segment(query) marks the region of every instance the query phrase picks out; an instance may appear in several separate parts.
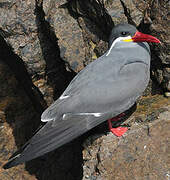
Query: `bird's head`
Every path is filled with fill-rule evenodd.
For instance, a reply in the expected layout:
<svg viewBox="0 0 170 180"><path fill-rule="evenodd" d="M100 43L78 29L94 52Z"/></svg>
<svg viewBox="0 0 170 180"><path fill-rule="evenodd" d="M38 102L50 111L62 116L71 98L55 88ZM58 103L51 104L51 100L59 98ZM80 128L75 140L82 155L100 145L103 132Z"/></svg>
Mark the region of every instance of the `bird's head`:
<svg viewBox="0 0 170 180"><path fill-rule="evenodd" d="M118 38L121 40L119 41L130 42L149 42L160 43L160 41L156 38L150 35L144 34L138 31L133 25L127 24L120 24L116 26L112 29L111 34L109 40L109 45L110 47L114 40L116 40Z"/></svg>

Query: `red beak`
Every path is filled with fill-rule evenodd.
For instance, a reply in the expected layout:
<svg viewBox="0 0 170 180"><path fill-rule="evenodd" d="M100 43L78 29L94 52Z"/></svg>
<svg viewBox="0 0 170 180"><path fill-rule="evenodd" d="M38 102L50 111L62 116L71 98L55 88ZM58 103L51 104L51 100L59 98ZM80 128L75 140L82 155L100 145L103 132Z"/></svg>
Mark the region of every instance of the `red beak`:
<svg viewBox="0 0 170 180"><path fill-rule="evenodd" d="M137 31L133 37L132 38L133 41L136 42L149 42L160 43L160 41L156 38L150 35L144 34L138 31Z"/></svg>

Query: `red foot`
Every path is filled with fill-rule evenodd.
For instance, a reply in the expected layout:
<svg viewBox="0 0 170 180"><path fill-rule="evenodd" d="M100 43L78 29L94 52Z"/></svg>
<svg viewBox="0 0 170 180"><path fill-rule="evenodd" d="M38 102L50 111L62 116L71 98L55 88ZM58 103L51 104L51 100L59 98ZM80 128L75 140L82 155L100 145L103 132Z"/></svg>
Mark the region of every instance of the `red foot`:
<svg viewBox="0 0 170 180"><path fill-rule="evenodd" d="M119 137L123 135L128 129L127 127L116 127L118 128L113 128L109 130L115 135Z"/></svg>
<svg viewBox="0 0 170 180"><path fill-rule="evenodd" d="M125 115L124 113L121 114L113 118L108 120L108 122L109 130L115 135L119 137L123 135L128 129L127 127L121 127L113 128L112 125L111 121L117 121L121 119L121 117Z"/></svg>

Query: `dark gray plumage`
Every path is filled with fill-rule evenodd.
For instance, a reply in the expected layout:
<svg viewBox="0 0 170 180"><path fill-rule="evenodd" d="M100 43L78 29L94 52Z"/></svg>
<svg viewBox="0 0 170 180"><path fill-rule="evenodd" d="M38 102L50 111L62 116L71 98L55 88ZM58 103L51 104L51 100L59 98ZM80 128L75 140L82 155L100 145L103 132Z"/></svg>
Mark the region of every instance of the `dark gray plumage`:
<svg viewBox="0 0 170 180"><path fill-rule="evenodd" d="M150 71L150 51L149 46L146 42L142 43L118 41L117 38L122 37L133 36L137 30L133 25L123 24L115 27L113 30L110 38L110 51L106 52L103 56L94 61L81 71L71 82L61 97L48 108L45 111L42 115L42 121L48 121L29 141L19 152L14 155L4 167L5 169L40 156L59 147L84 133L94 127L110 118L111 118L123 112L131 107L143 92L148 84ZM115 43L113 47L111 46Z"/></svg>

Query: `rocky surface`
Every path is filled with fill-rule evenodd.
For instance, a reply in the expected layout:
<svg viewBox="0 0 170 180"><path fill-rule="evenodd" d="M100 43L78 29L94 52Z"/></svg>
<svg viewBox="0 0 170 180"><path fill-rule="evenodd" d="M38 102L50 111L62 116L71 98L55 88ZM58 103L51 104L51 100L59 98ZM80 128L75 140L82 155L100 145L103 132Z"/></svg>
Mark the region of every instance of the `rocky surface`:
<svg viewBox="0 0 170 180"><path fill-rule="evenodd" d="M132 117L125 121L126 125L131 126L128 132L123 138L116 138L112 134L108 134L104 124L96 128L80 138L65 146L42 157L25 164L5 171L0 167L0 180L23 179L28 179L32 180L61 179L73 180L80 179L102 180L125 179L147 179L168 179L170 176L167 157L168 151L168 141L169 135L168 131L170 115L168 99L159 94L169 91L170 86L169 55L169 29L168 22L170 1L130 0L116 0L112 1L108 0L50 0L28 0L24 1L20 0L0 0L0 97L0 166L4 163L14 151L23 145L32 135L35 129L39 126L41 112L57 98L63 91L74 76L89 63L99 57L107 50L109 34L113 26L118 23L127 22L136 26L143 32L151 34L157 37L161 40L161 44L156 46L151 43L152 57L152 67L151 71L152 77L149 87L144 94L145 96L138 101L139 105Z"/></svg>
<svg viewBox="0 0 170 180"><path fill-rule="evenodd" d="M98 135L90 136L84 143L83 158L84 162L83 169L84 174L83 179L84 180L88 179L93 180L123 180L128 179L145 180L149 179L150 180L160 180L169 179L169 159L167 155L169 154L169 142L170 134L168 130L170 126L170 106L165 106L167 107L161 109L162 112L157 114L156 117L149 116L151 117L149 118L141 115L137 117L131 117L128 121L135 121L127 133L123 137L119 138L115 137L111 132L106 135ZM157 113L153 110L154 114Z"/></svg>
<svg viewBox="0 0 170 180"><path fill-rule="evenodd" d="M4 162L8 159L9 155L13 153L30 138L37 127L39 123L40 119L40 115L36 112L32 103L24 90L24 88L19 84L14 75L6 64L0 58L0 85L1 83L0 92L0 143L0 161L1 167ZM17 179L21 179L21 178L25 179L32 176L27 172L23 168L16 169L10 173L0 170L0 179L5 180Z"/></svg>

